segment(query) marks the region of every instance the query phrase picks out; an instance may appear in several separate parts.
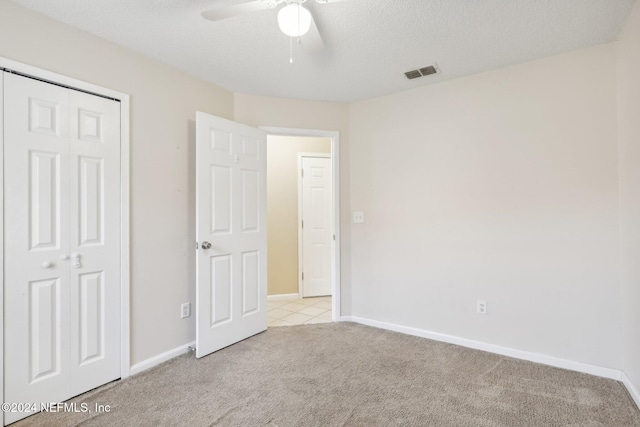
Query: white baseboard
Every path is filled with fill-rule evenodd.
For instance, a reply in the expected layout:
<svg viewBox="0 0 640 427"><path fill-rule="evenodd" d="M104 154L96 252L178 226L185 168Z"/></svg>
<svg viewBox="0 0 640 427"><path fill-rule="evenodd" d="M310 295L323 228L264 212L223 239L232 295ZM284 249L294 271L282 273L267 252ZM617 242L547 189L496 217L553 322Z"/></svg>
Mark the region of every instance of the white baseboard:
<svg viewBox="0 0 640 427"><path fill-rule="evenodd" d="M194 341L163 353L131 366L130 375L135 375L160 364L173 358L181 355L187 352L189 347L191 346L195 347L196 343Z"/></svg>
<svg viewBox="0 0 640 427"><path fill-rule="evenodd" d="M621 380L623 384L624 384L632 398L640 410L640 392L637 390L628 377L623 371L622 373Z"/></svg>
<svg viewBox="0 0 640 427"><path fill-rule="evenodd" d="M300 299L299 294L297 293L293 293L291 294L284 294L268 295L267 298L268 301L274 301L291 300L295 300Z"/></svg>
<svg viewBox="0 0 640 427"><path fill-rule="evenodd" d="M344 321L350 321L370 326L416 336L449 343L515 358L534 362L565 369L571 370L620 381L623 373L619 370L593 365L515 349L454 336L411 327L404 326L355 316L344 316L339 320Z"/></svg>

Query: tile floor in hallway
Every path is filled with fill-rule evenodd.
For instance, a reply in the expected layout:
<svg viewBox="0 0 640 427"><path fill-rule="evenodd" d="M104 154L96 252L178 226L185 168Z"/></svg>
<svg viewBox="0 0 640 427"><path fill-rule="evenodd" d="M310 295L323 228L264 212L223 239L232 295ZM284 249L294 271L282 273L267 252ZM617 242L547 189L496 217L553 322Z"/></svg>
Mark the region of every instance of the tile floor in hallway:
<svg viewBox="0 0 640 427"><path fill-rule="evenodd" d="M332 296L322 297L306 298L294 300L282 300L268 301L268 327L286 326L306 324L327 323L332 321Z"/></svg>

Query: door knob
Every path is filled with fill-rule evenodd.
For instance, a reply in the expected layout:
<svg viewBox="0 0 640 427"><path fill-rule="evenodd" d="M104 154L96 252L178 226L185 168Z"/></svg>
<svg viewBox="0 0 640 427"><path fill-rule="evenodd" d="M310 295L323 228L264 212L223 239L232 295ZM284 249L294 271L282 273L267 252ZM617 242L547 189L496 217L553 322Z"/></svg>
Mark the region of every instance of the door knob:
<svg viewBox="0 0 640 427"><path fill-rule="evenodd" d="M46 269L51 268L53 267L53 263L49 261L46 261L42 263L42 267Z"/></svg>
<svg viewBox="0 0 640 427"><path fill-rule="evenodd" d="M206 250L211 248L211 246L212 246L210 242L205 241L203 242L201 247Z"/></svg>

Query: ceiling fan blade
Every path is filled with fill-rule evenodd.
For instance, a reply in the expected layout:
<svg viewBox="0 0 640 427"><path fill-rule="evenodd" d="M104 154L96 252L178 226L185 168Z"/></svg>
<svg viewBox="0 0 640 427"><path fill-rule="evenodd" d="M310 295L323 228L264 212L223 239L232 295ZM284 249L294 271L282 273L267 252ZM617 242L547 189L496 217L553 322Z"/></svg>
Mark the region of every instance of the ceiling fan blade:
<svg viewBox="0 0 640 427"><path fill-rule="evenodd" d="M229 18L238 15L256 12L272 8L272 6L267 2L260 0L253 0L247 2L225 7L207 10L201 13L202 17L205 19L213 21L217 21Z"/></svg>
<svg viewBox="0 0 640 427"><path fill-rule="evenodd" d="M306 51L312 52L318 52L324 49L324 43L314 19L312 14L311 19L311 23L309 31L304 35L302 39L303 45Z"/></svg>

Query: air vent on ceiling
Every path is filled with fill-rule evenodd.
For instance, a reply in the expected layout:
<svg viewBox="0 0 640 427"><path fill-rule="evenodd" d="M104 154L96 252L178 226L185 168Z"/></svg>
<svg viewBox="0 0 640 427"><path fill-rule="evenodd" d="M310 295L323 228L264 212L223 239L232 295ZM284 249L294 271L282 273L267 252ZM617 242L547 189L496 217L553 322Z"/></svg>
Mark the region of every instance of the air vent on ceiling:
<svg viewBox="0 0 640 427"><path fill-rule="evenodd" d="M437 68L436 70L435 66L427 66L429 67L420 68L420 70L419 70L422 75L422 76L426 76L437 73Z"/></svg>
<svg viewBox="0 0 640 427"><path fill-rule="evenodd" d="M410 80L429 75L435 74L439 71L436 65L432 65L430 66L424 67L417 70L413 70L411 71L405 72L405 76Z"/></svg>
<svg viewBox="0 0 640 427"><path fill-rule="evenodd" d="M408 80L409 79L413 79L417 78L422 77L422 75L419 70L415 70L407 72L405 74Z"/></svg>

